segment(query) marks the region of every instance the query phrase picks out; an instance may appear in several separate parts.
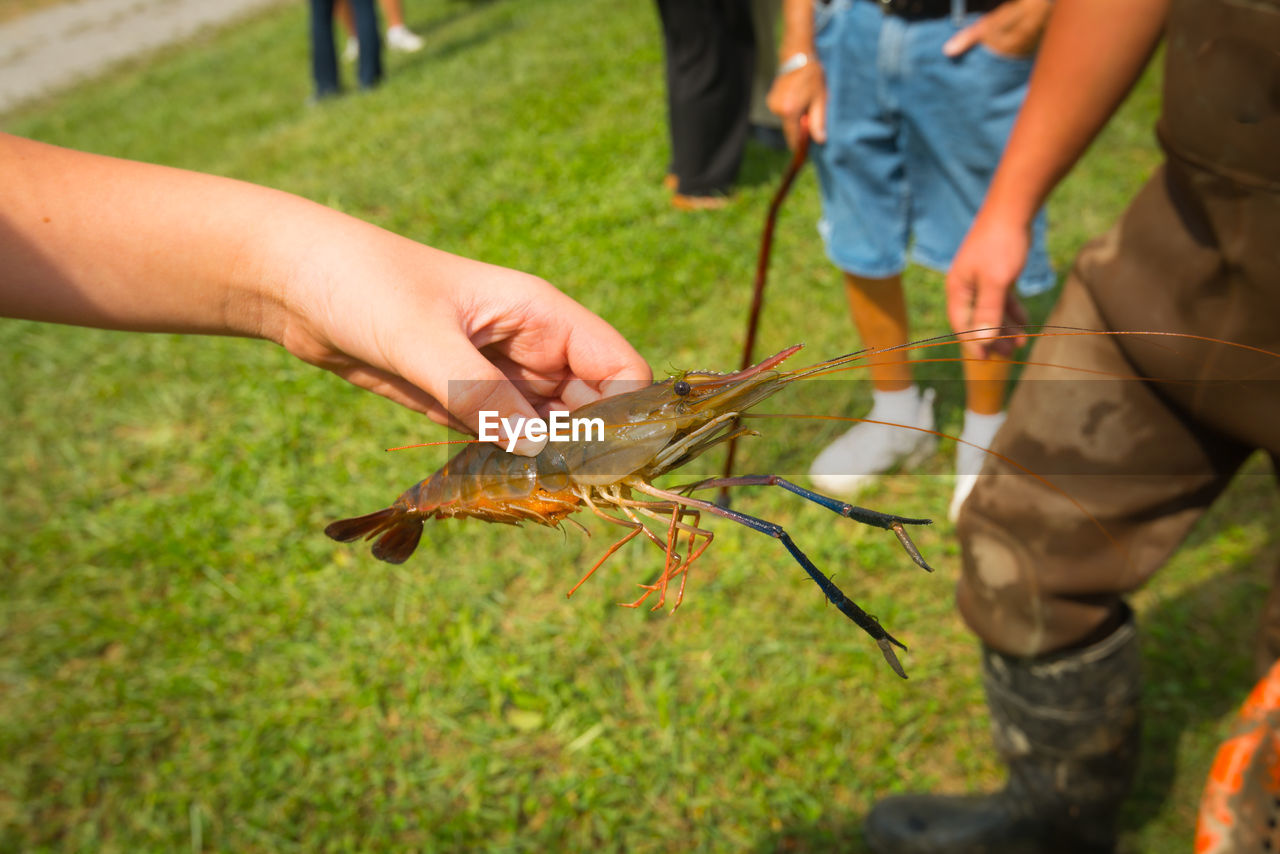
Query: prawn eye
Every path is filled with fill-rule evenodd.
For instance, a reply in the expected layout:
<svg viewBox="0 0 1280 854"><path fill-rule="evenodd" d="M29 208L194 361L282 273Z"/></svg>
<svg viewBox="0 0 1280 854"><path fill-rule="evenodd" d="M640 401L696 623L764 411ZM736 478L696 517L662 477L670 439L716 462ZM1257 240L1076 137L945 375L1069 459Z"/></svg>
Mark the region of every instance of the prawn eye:
<svg viewBox="0 0 1280 854"><path fill-rule="evenodd" d="M687 381L680 379L675 382L672 388L675 394L679 396L687 396L691 391L691 386Z"/></svg>

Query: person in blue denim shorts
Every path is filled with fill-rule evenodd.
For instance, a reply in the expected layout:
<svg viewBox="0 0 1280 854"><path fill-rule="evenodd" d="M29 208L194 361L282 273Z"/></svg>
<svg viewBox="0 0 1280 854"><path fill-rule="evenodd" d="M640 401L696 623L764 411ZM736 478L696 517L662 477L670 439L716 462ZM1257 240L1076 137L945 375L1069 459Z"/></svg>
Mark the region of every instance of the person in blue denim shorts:
<svg viewBox="0 0 1280 854"><path fill-rule="evenodd" d="M823 202L820 230L829 257L843 273L851 314L865 346L877 351L909 343L902 272L908 260L945 273L978 210L1024 97L1036 46L1052 5L1044 0L786 0L779 75L770 94L770 107L781 116L789 139L795 140L802 119L808 119ZM850 496L891 467L916 463L934 450L932 394L920 391L899 351L870 359L874 403L868 421L856 426L817 456L809 474L817 486L830 492ZM954 518L977 477L986 447L1002 422L1009 363L998 359L965 362L966 409L957 458L957 482L949 514ZM1036 218L1032 253L1018 285L1024 297L1050 289L1056 281L1044 247L1044 213ZM1007 306L1016 321L1026 319L1015 298Z"/></svg>

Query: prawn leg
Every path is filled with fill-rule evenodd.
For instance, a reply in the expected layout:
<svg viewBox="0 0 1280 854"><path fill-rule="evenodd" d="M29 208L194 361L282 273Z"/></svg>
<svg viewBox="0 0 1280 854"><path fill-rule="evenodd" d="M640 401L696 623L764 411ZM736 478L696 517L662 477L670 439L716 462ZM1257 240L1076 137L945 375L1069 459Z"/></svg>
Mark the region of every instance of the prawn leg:
<svg viewBox="0 0 1280 854"><path fill-rule="evenodd" d="M609 548L605 553L567 593L565 598L570 598L594 573L610 557L632 539L646 529L642 525L635 527Z"/></svg>
<svg viewBox="0 0 1280 854"><path fill-rule="evenodd" d="M906 531L904 525L931 525L932 519L904 517L863 508L814 492L776 475L748 475L735 477L710 479L694 483L681 488L681 492L692 492L697 490L741 486L778 486L839 515L870 526L893 531L906 552L918 566L929 572L933 572Z"/></svg>
<svg viewBox="0 0 1280 854"><path fill-rule="evenodd" d="M711 544L714 539L713 533L696 527L700 524L700 515L696 510L689 513L693 517L692 526L688 528L688 549L690 554L681 571L681 581L671 613L673 614L682 602L689 574L689 570L695 562ZM704 537L701 545L697 545L696 541L698 536ZM686 511L682 510L681 519Z"/></svg>
<svg viewBox="0 0 1280 854"><path fill-rule="evenodd" d="M713 503L660 489L647 484L634 483L633 487L637 490L667 501L674 501L736 522L754 530L778 539L823 592L827 599L860 628L875 640L887 663L902 678L908 678L892 647L908 648L885 630L876 617L867 613L843 593L835 583L820 570L796 544L782 526L741 512L721 507Z"/></svg>
<svg viewBox="0 0 1280 854"><path fill-rule="evenodd" d="M632 529L610 547L606 552L576 584L565 596L569 599L608 559L628 542L641 533L670 556L667 545L651 531L632 513L625 507L626 501L619 495L614 497L629 519L620 519L603 512L588 496L583 503L596 515L603 520Z"/></svg>
<svg viewBox="0 0 1280 854"><path fill-rule="evenodd" d="M657 610L663 606L668 585L676 576L681 576L681 582L672 611L679 607L682 601L690 567L702 554L714 538L713 533L697 527L699 514L686 508L682 505L672 503L669 520L658 515L653 509L659 505L648 505L644 502L627 502L621 509L635 519L629 507L643 514L664 522L668 528L668 541L664 544L659 543L669 557L661 574L653 583L638 585L647 591L632 603L621 603L625 607L637 608L654 592L659 592L659 602L650 610ZM678 552L679 537L682 532L688 535L689 557L684 559ZM686 515L693 516L693 525L682 521ZM698 537L704 538L699 544Z"/></svg>
<svg viewBox="0 0 1280 854"><path fill-rule="evenodd" d="M682 602L690 568L712 542L715 536L710 532L697 527L700 521L700 513L678 504L673 506L668 531L668 552L669 556L677 547L680 533L684 531L688 536L689 557L681 563L678 559L674 565L669 564L661 578L653 585L642 585L649 590L636 604L640 602L656 589L659 593L659 602L650 610L656 610L664 606L668 583L678 574L681 578L680 584L671 613L675 612ZM687 515L692 517L692 524L685 523L683 518ZM697 542L698 537L704 538L699 546Z"/></svg>
<svg viewBox="0 0 1280 854"><path fill-rule="evenodd" d="M594 514L607 521L631 529L611 547L566 594L567 598L572 596L607 560L627 543L642 533L665 553L667 561L663 571L653 584L641 584L646 592L635 602L622 604L626 607L637 607L655 591L660 591L659 601L654 611L664 604L667 583L678 575L682 578L673 612L682 600L689 565L703 553L713 538L712 533L695 527L698 514L678 504L671 504L671 522L655 513L651 503L632 501L617 494L610 497L628 518L620 519L603 512L593 501L588 499L584 502ZM665 541L652 532L633 512L632 507L669 525L668 537ZM690 557L686 561L677 551L679 531L689 534ZM694 527L683 522L684 515L691 515L695 521ZM695 540L698 535L707 538L695 549Z"/></svg>

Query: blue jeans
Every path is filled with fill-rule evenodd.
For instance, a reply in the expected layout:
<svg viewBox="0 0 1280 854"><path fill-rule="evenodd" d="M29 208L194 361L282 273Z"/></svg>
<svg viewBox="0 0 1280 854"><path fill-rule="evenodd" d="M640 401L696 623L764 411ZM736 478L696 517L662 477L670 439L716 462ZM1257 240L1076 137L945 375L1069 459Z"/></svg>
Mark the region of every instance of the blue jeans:
<svg viewBox="0 0 1280 854"><path fill-rule="evenodd" d="M312 49L312 65L317 99L340 92L337 58L334 41L333 24L335 0L310 0L311 17L310 26ZM361 88L367 89L376 86L382 78L381 48L376 11L372 0L351 0L351 4L359 47L358 78Z"/></svg>
<svg viewBox="0 0 1280 854"><path fill-rule="evenodd" d="M823 199L822 234L829 257L841 270L872 279L900 273L909 257L921 265L945 272L978 211L1023 99L1034 58L999 56L979 45L957 58L944 57L941 46L958 30L976 20L977 16L909 21L883 13L878 4L867 0L836 0L818 9L816 46L824 68L828 92L826 144L813 148ZM1043 210L1034 221L1032 249L1017 288L1025 296L1051 289L1056 280L1045 250L1045 221Z"/></svg>

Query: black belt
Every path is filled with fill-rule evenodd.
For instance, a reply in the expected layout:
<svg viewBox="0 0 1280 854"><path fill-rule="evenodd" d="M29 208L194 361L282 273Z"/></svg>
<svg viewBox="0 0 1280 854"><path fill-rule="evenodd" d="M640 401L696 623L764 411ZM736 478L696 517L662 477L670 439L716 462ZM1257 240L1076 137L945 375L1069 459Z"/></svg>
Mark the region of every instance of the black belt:
<svg viewBox="0 0 1280 854"><path fill-rule="evenodd" d="M877 4L887 14L908 20L920 20L942 18L950 16L952 12L952 0L867 0ZM984 13L990 11L1001 4L1005 0L965 0L964 11Z"/></svg>

